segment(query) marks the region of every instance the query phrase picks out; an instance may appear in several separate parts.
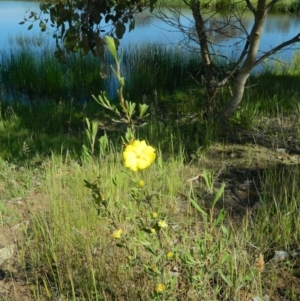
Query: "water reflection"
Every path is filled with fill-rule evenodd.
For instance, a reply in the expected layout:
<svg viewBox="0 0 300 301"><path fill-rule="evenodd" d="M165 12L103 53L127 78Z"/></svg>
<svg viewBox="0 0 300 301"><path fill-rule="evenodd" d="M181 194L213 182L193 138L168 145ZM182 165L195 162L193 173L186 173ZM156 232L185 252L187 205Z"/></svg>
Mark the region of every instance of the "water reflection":
<svg viewBox="0 0 300 301"><path fill-rule="evenodd" d="M126 33L121 43L125 47L143 43L154 42L180 47L183 47L187 42L185 37L175 28L166 24L158 18L146 11L142 14L137 16L135 29L129 33ZM0 1L0 26L1 30L0 43L1 50L11 50L12 44L8 42L15 36L21 35L27 38L32 35L40 37L40 30L37 22L31 31L26 30L29 24L21 25L17 24L26 16L26 11L30 10L39 11L39 3L31 2ZM220 50L225 55L229 55L236 53L243 46L240 36L246 37L241 30L237 19L229 19L228 16L219 14L208 19L206 24L212 44L221 45ZM267 51L276 45L295 36L299 32L300 24L300 18L286 14L282 15L269 15L266 21L264 34L261 42L260 51ZM182 10L182 14L179 19L182 25L186 27L190 32L190 37L195 40L195 30L191 15L189 10ZM243 15L242 24L245 30L249 32L253 23L252 16L250 12ZM52 33L47 35L43 34L44 38L41 43L47 41L50 45L54 45L51 37ZM287 59L291 57L293 51L289 50L281 54L282 58ZM167 16L172 17L170 13L166 11Z"/></svg>

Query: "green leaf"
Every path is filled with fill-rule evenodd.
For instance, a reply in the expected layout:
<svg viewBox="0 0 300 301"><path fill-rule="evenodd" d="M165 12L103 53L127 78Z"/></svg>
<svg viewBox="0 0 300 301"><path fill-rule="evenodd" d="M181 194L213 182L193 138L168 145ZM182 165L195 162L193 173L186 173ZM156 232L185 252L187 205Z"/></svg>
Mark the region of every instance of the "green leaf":
<svg viewBox="0 0 300 301"><path fill-rule="evenodd" d="M155 256L157 256L157 252L153 249L151 245L146 245L144 246L146 250L147 250Z"/></svg>
<svg viewBox="0 0 300 301"><path fill-rule="evenodd" d="M83 152L82 157L83 155L83 160L90 160L91 158L91 154L89 149L84 145L82 145Z"/></svg>
<svg viewBox="0 0 300 301"><path fill-rule="evenodd" d="M228 236L226 237L230 236L230 233L227 227L223 225L221 225L221 229L224 235Z"/></svg>
<svg viewBox="0 0 300 301"><path fill-rule="evenodd" d="M221 256L220 264L222 265L229 260L230 260L231 257L228 253L226 254L222 257Z"/></svg>
<svg viewBox="0 0 300 301"><path fill-rule="evenodd" d="M46 24L42 21L41 20L39 25L40 27L42 32L46 31Z"/></svg>
<svg viewBox="0 0 300 301"><path fill-rule="evenodd" d="M250 273L246 274L244 278L243 279L244 282L247 282L251 280L255 277L255 274L251 271Z"/></svg>
<svg viewBox="0 0 300 301"><path fill-rule="evenodd" d="M150 107L146 104L139 104L139 116L140 118L144 117L144 115L148 109Z"/></svg>
<svg viewBox="0 0 300 301"><path fill-rule="evenodd" d="M204 209L201 209L201 208L196 201L190 198L191 199L189 199L191 203L195 208L195 210L196 208L198 212L199 211L203 216L207 216L207 213L202 210Z"/></svg>
<svg viewBox="0 0 300 301"><path fill-rule="evenodd" d="M229 287L232 287L232 282L226 277L221 269L218 269L218 272L221 277L226 283Z"/></svg>
<svg viewBox="0 0 300 301"><path fill-rule="evenodd" d="M93 121L92 124L92 133L94 137L97 135L98 129L98 122L97 121Z"/></svg>
<svg viewBox="0 0 300 301"><path fill-rule="evenodd" d="M122 39L123 36L126 30L126 29L125 25L121 22L118 22L116 26L116 35L118 39Z"/></svg>
<svg viewBox="0 0 300 301"><path fill-rule="evenodd" d="M152 12L154 8L155 3L156 5L157 0L150 0L150 12Z"/></svg>
<svg viewBox="0 0 300 301"><path fill-rule="evenodd" d="M116 47L115 43L113 38L109 36L105 36L105 42L109 51L113 57L116 62L118 61Z"/></svg>
<svg viewBox="0 0 300 301"><path fill-rule="evenodd" d="M129 25L129 31L130 33L133 29L134 31L135 25L135 19L131 20L131 21Z"/></svg>
<svg viewBox="0 0 300 301"><path fill-rule="evenodd" d="M99 141L100 147L100 155L104 155L105 152L108 146L108 137L106 133L104 135L100 137Z"/></svg>
<svg viewBox="0 0 300 301"><path fill-rule="evenodd" d="M222 183L222 184L218 191L217 192L213 202L213 207L219 199L220 199L223 194L225 187L225 183Z"/></svg>
<svg viewBox="0 0 300 301"><path fill-rule="evenodd" d="M149 123L145 122L141 124L135 126L136 128L140 128L145 126ZM147 115L145 116L143 117L145 117L149 116Z"/></svg>
<svg viewBox="0 0 300 301"><path fill-rule="evenodd" d="M90 122L88 118L85 119L87 126L88 130L90 130Z"/></svg>
<svg viewBox="0 0 300 301"><path fill-rule="evenodd" d="M31 30L33 28L33 24L32 24L28 26L28 30Z"/></svg>
<svg viewBox="0 0 300 301"><path fill-rule="evenodd" d="M133 140L135 139L133 131L128 127L126 132L125 135L126 142L128 142L128 143Z"/></svg>
<svg viewBox="0 0 300 301"><path fill-rule="evenodd" d="M124 77L120 77L118 78L120 86L123 87L124 87L125 83L125 81Z"/></svg>
<svg viewBox="0 0 300 301"><path fill-rule="evenodd" d="M129 116L133 116L133 115L135 112L136 103L126 101L125 103L126 109L129 115Z"/></svg>
<svg viewBox="0 0 300 301"><path fill-rule="evenodd" d="M215 227L221 223L222 223L225 217L225 210L223 209L221 209L219 213L217 218L215 219L213 224Z"/></svg>

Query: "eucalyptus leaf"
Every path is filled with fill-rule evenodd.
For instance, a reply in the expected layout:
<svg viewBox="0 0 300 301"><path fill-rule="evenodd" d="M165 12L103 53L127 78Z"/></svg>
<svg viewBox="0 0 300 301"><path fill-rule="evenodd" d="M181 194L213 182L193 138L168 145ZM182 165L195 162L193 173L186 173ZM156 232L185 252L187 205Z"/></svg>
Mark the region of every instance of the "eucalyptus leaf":
<svg viewBox="0 0 300 301"><path fill-rule="evenodd" d="M126 29L125 25L121 22L118 22L116 25L116 35L118 39L122 39L124 34L126 30Z"/></svg>
<svg viewBox="0 0 300 301"><path fill-rule="evenodd" d="M39 25L40 27L42 32L46 31L46 24L42 21L41 20Z"/></svg>
<svg viewBox="0 0 300 301"><path fill-rule="evenodd" d="M129 31L130 33L133 29L134 31L135 25L135 19L131 20L131 21L129 25Z"/></svg>

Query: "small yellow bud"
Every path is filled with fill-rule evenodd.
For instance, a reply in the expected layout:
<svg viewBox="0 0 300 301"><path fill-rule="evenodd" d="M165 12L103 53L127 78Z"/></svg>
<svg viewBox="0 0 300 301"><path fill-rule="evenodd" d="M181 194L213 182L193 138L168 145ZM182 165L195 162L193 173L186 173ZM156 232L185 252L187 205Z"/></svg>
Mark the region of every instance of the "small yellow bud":
<svg viewBox="0 0 300 301"><path fill-rule="evenodd" d="M151 234L155 234L156 232L157 231L153 228L150 229Z"/></svg>
<svg viewBox="0 0 300 301"><path fill-rule="evenodd" d="M145 181L143 180L139 180L137 184L138 187L141 188L145 186Z"/></svg>
<svg viewBox="0 0 300 301"><path fill-rule="evenodd" d="M161 293L165 291L165 285L163 283L159 283L156 287L155 290L157 293Z"/></svg>
<svg viewBox="0 0 300 301"><path fill-rule="evenodd" d="M158 216L157 211L156 213L155 211L151 213L151 216L152 218L156 218Z"/></svg>
<svg viewBox="0 0 300 301"><path fill-rule="evenodd" d="M151 268L152 271L156 273L159 273L159 270L158 269L154 264Z"/></svg>
<svg viewBox="0 0 300 301"><path fill-rule="evenodd" d="M174 253L170 251L171 252L167 252L166 255L167 259L172 259L174 257Z"/></svg>
<svg viewBox="0 0 300 301"><path fill-rule="evenodd" d="M113 232L111 236L115 239L119 239L122 235L123 234L123 230L121 229L118 230Z"/></svg>

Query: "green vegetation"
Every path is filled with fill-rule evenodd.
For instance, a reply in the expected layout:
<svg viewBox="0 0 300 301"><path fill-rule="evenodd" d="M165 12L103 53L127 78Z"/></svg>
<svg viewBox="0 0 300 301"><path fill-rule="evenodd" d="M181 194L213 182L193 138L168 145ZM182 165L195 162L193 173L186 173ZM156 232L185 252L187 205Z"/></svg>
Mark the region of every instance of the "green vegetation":
<svg viewBox="0 0 300 301"><path fill-rule="evenodd" d="M300 300L299 262L299 165L299 99L299 56L295 56L289 67L276 65L266 66L266 72L250 78L243 103L234 117L226 125L214 120L205 122L200 112L205 94L198 82L201 70L195 69L197 57L186 55L183 61L178 52L168 51L155 45L148 45L124 54L122 66L125 77L124 95L126 99L149 105L148 125L134 129L135 138L145 141L156 149L156 161L148 168L137 173L125 168L122 155L126 126L112 121L112 115L92 99L91 94L98 95L105 85L97 69L98 63L91 57L79 58L74 56L67 65L60 65L49 55L44 54L41 65L29 51L7 56L2 55L0 68L3 88L0 111L0 193L0 230L5 245L15 244L14 256L0 267L7 272L7 282L14 281L14 290L0 291L0 298L8 295L11 300L20 300L28 295L34 300L233 300L249 300L267 295L274 299ZM125 114L129 103L119 106L117 97L108 106L113 112L115 107L128 118L127 126L131 124L131 117ZM220 103L224 103L230 94L230 85L219 90ZM26 80L20 91L16 91L21 82L16 67ZM90 152L88 157L82 145Z"/></svg>
<svg viewBox="0 0 300 301"><path fill-rule="evenodd" d="M74 56L69 58L67 64L60 64L53 55L53 52L45 51L38 52L36 51L32 52L24 50L19 53L1 54L1 79L6 91L10 93L16 99L21 99L25 96L30 102L42 102L42 98L46 97L58 100L68 98L85 99L89 97L91 92L96 93L103 88L103 81L99 75L100 71L100 62L93 57L86 57Z"/></svg>
<svg viewBox="0 0 300 301"><path fill-rule="evenodd" d="M227 9L233 6L243 9L244 9L246 5L244 1L226 0L208 0L203 2L200 7L205 8ZM299 12L300 8L300 6L299 1L295 0L282 0L275 4L273 9L271 10L274 12L287 12L287 11L291 13ZM186 6L182 0L168 0L170 1L163 0L159 0L157 5L163 5L178 6L178 7L182 6ZM257 4L257 1L249 1L253 4Z"/></svg>

